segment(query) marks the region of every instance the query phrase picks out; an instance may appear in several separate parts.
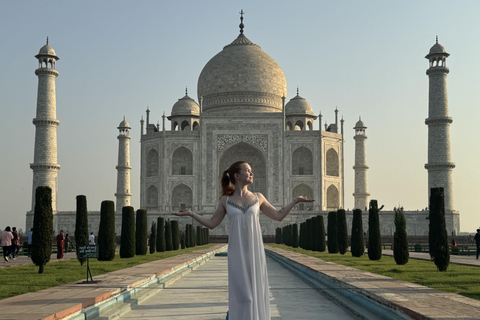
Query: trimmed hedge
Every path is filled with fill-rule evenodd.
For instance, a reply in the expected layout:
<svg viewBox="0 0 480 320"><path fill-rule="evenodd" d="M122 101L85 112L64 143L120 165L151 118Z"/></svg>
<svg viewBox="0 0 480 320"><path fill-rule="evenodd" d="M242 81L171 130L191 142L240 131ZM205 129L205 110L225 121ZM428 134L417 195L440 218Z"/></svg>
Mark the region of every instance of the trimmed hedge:
<svg viewBox="0 0 480 320"><path fill-rule="evenodd" d="M352 256L356 257L360 257L364 254L365 248L364 243L363 226L362 211L359 209L354 209L353 212L352 228L351 235L351 252Z"/></svg>
<svg viewBox="0 0 480 320"><path fill-rule="evenodd" d="M146 209L138 209L136 212L136 218L135 241L135 255L146 255L147 253L148 230L147 213Z"/></svg>
<svg viewBox="0 0 480 320"><path fill-rule="evenodd" d="M114 259L116 246L115 241L115 209L114 202L106 200L101 202L100 217L100 221L98 239L98 261L111 261Z"/></svg>
<svg viewBox="0 0 480 320"><path fill-rule="evenodd" d="M152 223L150 235L149 240L149 250L150 254L152 254L156 252L156 247L157 231L157 227L155 221L152 222Z"/></svg>
<svg viewBox="0 0 480 320"><path fill-rule="evenodd" d="M337 253L338 253L338 249L337 220L337 216L336 212L329 212L328 215L327 229L328 235L327 233L328 239L328 252L332 254Z"/></svg>
<svg viewBox="0 0 480 320"><path fill-rule="evenodd" d="M172 239L172 249L174 250L178 250L180 246L180 235L179 224L177 220L173 220L171 221Z"/></svg>
<svg viewBox="0 0 480 320"><path fill-rule="evenodd" d="M52 191L50 187L44 186L40 186L36 188L35 195L34 220L33 223L32 246L31 260L36 265L40 267L38 273L43 273L45 264L49 262L52 252L53 221L52 198Z"/></svg>
<svg viewBox="0 0 480 320"><path fill-rule="evenodd" d="M438 188L430 188L429 225L429 251L432 259L437 267L438 271L446 271L448 267L450 259L449 246L446 228L444 198L444 189L440 187Z"/></svg>
<svg viewBox="0 0 480 320"><path fill-rule="evenodd" d="M323 216L321 215L317 215L314 220L317 233L316 238L316 251L323 252L326 250L325 229Z"/></svg>
<svg viewBox="0 0 480 320"><path fill-rule="evenodd" d="M135 256L135 215L134 208L130 206L126 206L122 208L122 222L121 233L120 258L131 258Z"/></svg>
<svg viewBox="0 0 480 320"><path fill-rule="evenodd" d="M172 251L173 249L172 234L171 223L169 218L165 223L165 235L166 251Z"/></svg>
<svg viewBox="0 0 480 320"><path fill-rule="evenodd" d="M378 204L377 200L370 200L369 217L369 222L368 220L369 228L368 256L370 260L380 260L382 256L381 237L380 231L379 214Z"/></svg>
<svg viewBox="0 0 480 320"><path fill-rule="evenodd" d="M337 223L338 249L340 254L343 255L347 252L348 244L348 235L346 217L346 213L344 209L339 209L337 212Z"/></svg>
<svg viewBox="0 0 480 320"><path fill-rule="evenodd" d="M85 246L89 245L88 235L88 224L87 205L86 196L82 195L78 195L76 198L76 214L75 237L76 249L78 255L78 246ZM78 260L82 266L87 259L83 258Z"/></svg>
<svg viewBox="0 0 480 320"><path fill-rule="evenodd" d="M393 246L394 258L395 262L399 265L403 265L407 263L409 259L409 248L406 229L406 223L404 215L403 208L394 208L395 215L394 219L395 225L394 239Z"/></svg>
<svg viewBox="0 0 480 320"><path fill-rule="evenodd" d="M157 252L165 252L166 250L165 231L165 219L162 217L158 217L157 220L157 239L156 248Z"/></svg>

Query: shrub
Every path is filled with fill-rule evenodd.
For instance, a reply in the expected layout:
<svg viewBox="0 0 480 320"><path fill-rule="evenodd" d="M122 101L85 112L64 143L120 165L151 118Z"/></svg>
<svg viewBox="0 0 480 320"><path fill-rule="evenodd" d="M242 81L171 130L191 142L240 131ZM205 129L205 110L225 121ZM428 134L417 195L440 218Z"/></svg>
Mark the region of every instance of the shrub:
<svg viewBox="0 0 480 320"><path fill-rule="evenodd" d="M324 252L326 249L325 231L324 220L322 215L318 215L315 219L316 228L317 234L316 239L317 237L317 246L316 250L320 252Z"/></svg>
<svg viewBox="0 0 480 320"><path fill-rule="evenodd" d="M407 263L409 259L409 253L408 249L409 249L407 236L406 229L406 223L404 215L403 208L394 208L395 216L394 220L395 224L394 241L393 245L394 257L395 260L398 265L403 265Z"/></svg>
<svg viewBox="0 0 480 320"><path fill-rule="evenodd" d="M172 237L172 249L174 250L178 250L180 245L180 235L179 224L177 220L173 220L171 221Z"/></svg>
<svg viewBox="0 0 480 320"><path fill-rule="evenodd" d="M415 244L414 247L414 251L417 252L422 252L423 250L422 245L420 244Z"/></svg>
<svg viewBox="0 0 480 320"><path fill-rule="evenodd" d="M172 234L171 223L169 218L165 223L165 237L166 251L172 251L173 249Z"/></svg>
<svg viewBox="0 0 480 320"><path fill-rule="evenodd" d="M279 227L276 228L275 238L275 242L276 244L280 244L282 243L281 236L281 228Z"/></svg>
<svg viewBox="0 0 480 320"><path fill-rule="evenodd" d="M181 239L180 241L181 245L181 249L185 249L186 247L185 232L182 232L181 235Z"/></svg>
<svg viewBox="0 0 480 320"><path fill-rule="evenodd" d="M75 240L77 253L78 255L78 246L86 246L89 244L88 235L88 224L87 205L86 196L82 195L78 195L76 198L76 215L75 236ZM82 259L78 259L81 265L87 260L83 257Z"/></svg>
<svg viewBox="0 0 480 320"><path fill-rule="evenodd" d="M332 254L334 253L338 253L338 246L337 225L337 217L336 212L329 212L328 215L327 229L328 243L328 252Z"/></svg>
<svg viewBox="0 0 480 320"><path fill-rule="evenodd" d="M436 266L439 271L446 271L448 267L450 259L449 247L446 226L445 218L444 195L444 189L440 187L441 188L431 188L430 203L429 210L430 208L429 217L429 249L430 255Z"/></svg>
<svg viewBox="0 0 480 320"><path fill-rule="evenodd" d="M98 239L98 261L112 261L115 256L115 251L116 247L115 242L115 209L114 202L106 200L101 202L100 217L100 221Z"/></svg>
<svg viewBox="0 0 480 320"><path fill-rule="evenodd" d="M135 256L135 215L134 208L130 206L126 206L122 208L122 220L121 233L120 256L122 258L131 258Z"/></svg>
<svg viewBox="0 0 480 320"><path fill-rule="evenodd" d="M52 251L53 221L52 198L52 191L50 187L44 186L36 187L35 196L34 219L32 239L32 249L31 258L33 263L39 267L38 273L43 273L45 264L49 262Z"/></svg>
<svg viewBox="0 0 480 320"><path fill-rule="evenodd" d="M343 255L346 253L348 246L348 235L346 217L346 213L344 209L339 209L337 212L337 239L339 253Z"/></svg>
<svg viewBox="0 0 480 320"><path fill-rule="evenodd" d="M299 239L298 230L298 226L297 224L293 224L292 229L292 247L297 248L299 247Z"/></svg>
<svg viewBox="0 0 480 320"><path fill-rule="evenodd" d="M149 238L149 248L150 254L151 254L155 253L156 249L157 227L155 221L152 222L150 237Z"/></svg>
<svg viewBox="0 0 480 320"><path fill-rule="evenodd" d="M157 252L164 252L166 251L165 232L165 219L161 217L157 217L157 239L156 248Z"/></svg>
<svg viewBox="0 0 480 320"><path fill-rule="evenodd" d="M369 217L369 222L368 220L369 228L369 234L368 255L370 260L380 260L382 255L381 238L380 231L379 216L379 212L377 200L370 200Z"/></svg>
<svg viewBox="0 0 480 320"><path fill-rule="evenodd" d="M202 230L201 226L197 226L196 229L197 230L196 233L196 240L197 238L196 242L198 245L202 245L202 240L201 242L202 237L201 236L202 232L201 228Z"/></svg>
<svg viewBox="0 0 480 320"><path fill-rule="evenodd" d="M451 254L454 255L459 255L460 251L460 248L457 246L452 246L451 249Z"/></svg>
<svg viewBox="0 0 480 320"><path fill-rule="evenodd" d="M146 255L147 251L148 226L147 217L147 211L144 209L138 209L136 212L136 218L135 241L135 255Z"/></svg>
<svg viewBox="0 0 480 320"><path fill-rule="evenodd" d="M351 235L351 250L352 256L356 257L360 257L364 254L365 246L364 248L363 226L362 211L359 209L355 209L353 212L352 228Z"/></svg>

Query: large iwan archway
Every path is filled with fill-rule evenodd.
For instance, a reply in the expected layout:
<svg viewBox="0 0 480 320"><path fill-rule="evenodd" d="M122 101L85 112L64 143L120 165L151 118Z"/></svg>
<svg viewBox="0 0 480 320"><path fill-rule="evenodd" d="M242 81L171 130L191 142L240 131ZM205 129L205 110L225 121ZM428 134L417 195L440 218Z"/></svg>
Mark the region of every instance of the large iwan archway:
<svg viewBox="0 0 480 320"><path fill-rule="evenodd" d="M251 192L260 192L265 195L267 194L266 163L265 159L260 150L244 142L240 142L225 150L221 156L219 162L217 184L219 192L221 191L220 179L223 172L228 169L231 164L237 161L245 161L251 165L254 175L254 183L248 187Z"/></svg>

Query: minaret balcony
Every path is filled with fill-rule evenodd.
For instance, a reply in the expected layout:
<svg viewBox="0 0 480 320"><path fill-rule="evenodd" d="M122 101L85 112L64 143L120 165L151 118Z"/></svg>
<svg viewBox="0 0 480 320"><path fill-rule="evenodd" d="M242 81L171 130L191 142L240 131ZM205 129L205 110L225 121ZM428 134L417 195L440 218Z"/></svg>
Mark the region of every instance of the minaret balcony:
<svg viewBox="0 0 480 320"><path fill-rule="evenodd" d="M426 72L427 75L440 74L448 74L450 69L444 66L436 66L434 67L430 67Z"/></svg>
<svg viewBox="0 0 480 320"><path fill-rule="evenodd" d="M450 124L453 122L453 118L447 116L445 117L441 117L429 118L425 119L425 124L428 125L437 125Z"/></svg>
<svg viewBox="0 0 480 320"><path fill-rule="evenodd" d="M456 165L455 164L454 162L446 162L442 163L428 163L424 165L425 169L430 170L434 170L432 171L439 170L437 171L449 170L454 169Z"/></svg>
<svg viewBox="0 0 480 320"><path fill-rule="evenodd" d="M40 119L36 118L32 120L32 123L35 125L49 125L58 126L59 124L59 120L55 119Z"/></svg>

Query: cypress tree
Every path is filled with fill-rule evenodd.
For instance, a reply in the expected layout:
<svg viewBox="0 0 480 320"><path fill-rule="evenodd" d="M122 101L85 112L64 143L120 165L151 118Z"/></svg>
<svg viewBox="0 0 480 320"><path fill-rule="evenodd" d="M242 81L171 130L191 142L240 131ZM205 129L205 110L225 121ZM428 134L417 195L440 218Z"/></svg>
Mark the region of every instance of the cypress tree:
<svg viewBox="0 0 480 320"><path fill-rule="evenodd" d="M445 218L444 193L444 189L440 187L441 188L431 188L429 212L429 251L432 259L437 267L438 271L446 271L449 265L450 257L448 241Z"/></svg>
<svg viewBox="0 0 480 320"><path fill-rule="evenodd" d="M332 254L334 253L338 253L338 246L337 225L337 217L336 212L329 212L328 215L327 229L328 243L328 252Z"/></svg>
<svg viewBox="0 0 480 320"><path fill-rule="evenodd" d="M172 237L172 249L174 250L178 250L180 245L180 235L179 224L177 220L173 220L171 221Z"/></svg>
<svg viewBox="0 0 480 320"><path fill-rule="evenodd" d="M322 252L326 251L325 231L324 220L322 215L318 215L315 220L316 224L317 236L317 251Z"/></svg>
<svg viewBox="0 0 480 320"><path fill-rule="evenodd" d="M155 253L156 249L156 243L157 227L155 221L152 222L150 237L149 238L149 248L150 254L151 254Z"/></svg>
<svg viewBox="0 0 480 320"><path fill-rule="evenodd" d="M406 230L406 223L404 215L403 208L394 208L395 216L394 220L395 224L394 241L393 245L394 257L395 260L398 265L403 265L407 263L409 259L408 242Z"/></svg>
<svg viewBox="0 0 480 320"><path fill-rule="evenodd" d="M364 253L365 248L364 247L363 229L362 212L360 209L355 209L353 212L352 228L351 235L351 252L352 256L357 257L361 257Z"/></svg>
<svg viewBox="0 0 480 320"><path fill-rule="evenodd" d="M100 221L98 239L98 261L112 261L115 256L115 251L116 247L115 242L115 215L114 202L106 200L101 202L100 217Z"/></svg>
<svg viewBox="0 0 480 320"><path fill-rule="evenodd" d="M197 230L196 233L196 237L197 241L195 242L199 245L202 245L201 239L201 235L202 231L201 230L201 226L197 226L196 229Z"/></svg>
<svg viewBox="0 0 480 320"><path fill-rule="evenodd" d="M165 237L166 251L172 251L173 249L172 236L172 232L170 219L168 219L165 223Z"/></svg>
<svg viewBox="0 0 480 320"><path fill-rule="evenodd" d="M53 222L52 197L52 191L50 187L44 186L40 186L36 188L35 195L34 220L33 228L31 256L32 262L39 267L38 273L43 273L45 264L49 262L52 252Z"/></svg>
<svg viewBox="0 0 480 320"><path fill-rule="evenodd" d="M135 215L134 208L130 206L126 206L122 208L122 218L121 233L120 256L122 258L131 258L135 256Z"/></svg>
<svg viewBox="0 0 480 320"><path fill-rule="evenodd" d="M157 239L156 248L157 252L164 252L166 251L165 232L165 219L162 217L158 217L157 220Z"/></svg>
<svg viewBox="0 0 480 320"><path fill-rule="evenodd" d="M369 228L369 236L368 251L368 255L370 260L380 260L382 255L381 239L379 217L379 212L377 200L370 200L369 217L369 222L368 220Z"/></svg>
<svg viewBox="0 0 480 320"><path fill-rule="evenodd" d="M297 248L299 247L299 239L298 230L298 226L297 224L293 224L292 229L292 247Z"/></svg>
<svg viewBox="0 0 480 320"><path fill-rule="evenodd" d="M304 222L301 222L299 228L299 246L300 248L304 248L303 242L304 230Z"/></svg>
<svg viewBox="0 0 480 320"><path fill-rule="evenodd" d="M210 234L209 233L210 229L208 228L206 228L207 238L207 244L211 243L210 242Z"/></svg>
<svg viewBox="0 0 480 320"><path fill-rule="evenodd" d="M196 241L195 228L194 230L193 225L190 225L190 235L191 243L192 247L195 247L196 245Z"/></svg>
<svg viewBox="0 0 480 320"><path fill-rule="evenodd" d="M75 239L77 254L78 256L78 246L87 246L89 243L88 236L88 224L87 205L86 196L82 195L78 195L76 198L76 218L75 235ZM81 265L87 260L83 257L82 259L78 259Z"/></svg>
<svg viewBox="0 0 480 320"><path fill-rule="evenodd" d="M281 244L281 228L279 227L276 228L275 237L275 243L277 244Z"/></svg>
<svg viewBox="0 0 480 320"><path fill-rule="evenodd" d="M181 249L185 249L186 247L185 232L182 232L181 235L181 239L180 241L181 245Z"/></svg>
<svg viewBox="0 0 480 320"><path fill-rule="evenodd" d="M346 217L346 213L344 209L339 209L337 212L337 225L338 247L339 253L343 255L347 252L348 244L348 235Z"/></svg>
<svg viewBox="0 0 480 320"><path fill-rule="evenodd" d="M147 211L144 209L138 209L136 212L136 218L135 241L135 255L146 255L147 253L148 224L147 217Z"/></svg>

